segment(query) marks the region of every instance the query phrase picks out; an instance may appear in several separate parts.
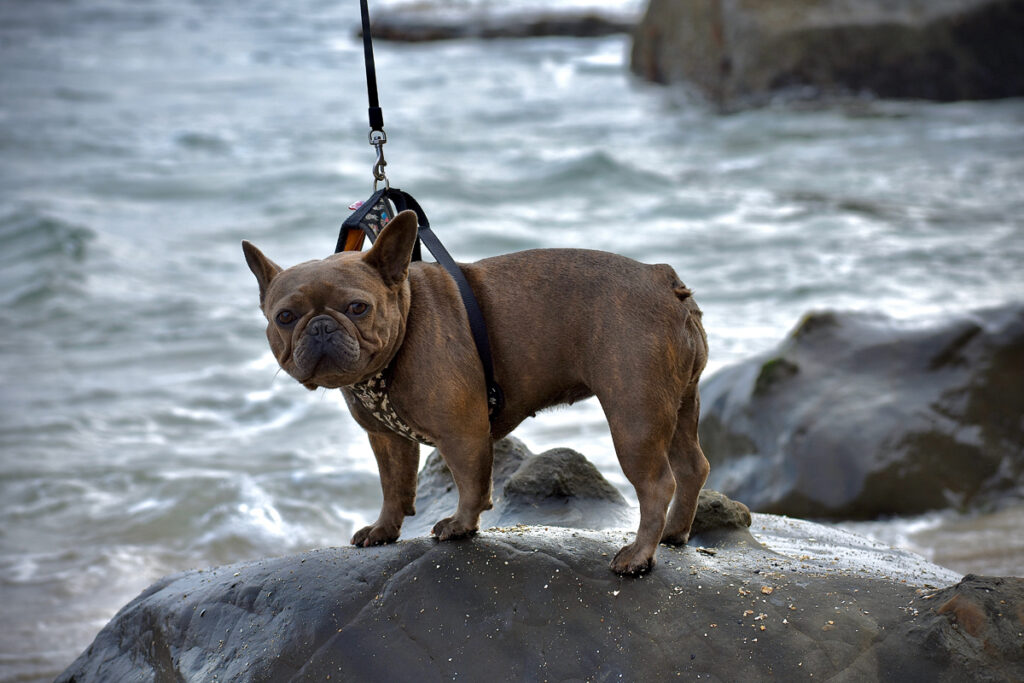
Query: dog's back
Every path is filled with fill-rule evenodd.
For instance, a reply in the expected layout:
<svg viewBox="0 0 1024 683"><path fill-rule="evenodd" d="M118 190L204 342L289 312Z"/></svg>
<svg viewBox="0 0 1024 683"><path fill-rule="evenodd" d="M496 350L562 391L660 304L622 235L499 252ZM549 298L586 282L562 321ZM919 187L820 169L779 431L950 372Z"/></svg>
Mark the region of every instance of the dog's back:
<svg viewBox="0 0 1024 683"><path fill-rule="evenodd" d="M463 266L466 276L481 302L494 351L496 376L512 400L499 424L510 429L527 416L549 406L573 402L632 382L662 382L665 371L676 372L676 382L686 385L696 381L706 362L707 348L698 305L670 266L644 264L620 255L600 251L576 249L538 249L495 257Z"/></svg>

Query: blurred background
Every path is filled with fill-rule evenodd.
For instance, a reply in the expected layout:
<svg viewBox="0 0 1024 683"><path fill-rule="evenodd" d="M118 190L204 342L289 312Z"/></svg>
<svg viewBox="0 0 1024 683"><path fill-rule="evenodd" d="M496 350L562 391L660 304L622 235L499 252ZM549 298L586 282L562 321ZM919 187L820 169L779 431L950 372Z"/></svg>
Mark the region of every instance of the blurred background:
<svg viewBox="0 0 1024 683"><path fill-rule="evenodd" d="M380 499L377 471L365 435L348 416L338 392L309 392L278 370L265 341L255 281L245 265L239 242L249 238L282 266L328 255L351 202L368 197L372 183L358 3L309 0L218 3L199 0L0 0L0 681L49 680L69 664L119 608L154 580L176 571L347 543L354 528L376 518ZM780 98L726 111L687 88L656 86L630 73L631 36L614 31L606 36L376 43L390 180L418 198L448 249L462 261L533 247L591 247L674 266L702 304L712 352L708 373L774 347L808 310L876 311L912 323L1021 299L1024 285L1024 99L940 102L859 96L819 100ZM1024 522L1020 506L985 517L950 511L857 523L853 527L934 558L941 541L991 530L997 540L954 570L1009 574L1021 561L997 541ZM515 432L534 452L567 445L586 454L630 500L598 404L590 402L540 415ZM628 23L645 10L639 0L557 3L565 11L598 10ZM485 2L419 3L457 19ZM538 6L519 0L499 4L505 18L532 13ZM373 11L394 9L396 1L374 0Z"/></svg>

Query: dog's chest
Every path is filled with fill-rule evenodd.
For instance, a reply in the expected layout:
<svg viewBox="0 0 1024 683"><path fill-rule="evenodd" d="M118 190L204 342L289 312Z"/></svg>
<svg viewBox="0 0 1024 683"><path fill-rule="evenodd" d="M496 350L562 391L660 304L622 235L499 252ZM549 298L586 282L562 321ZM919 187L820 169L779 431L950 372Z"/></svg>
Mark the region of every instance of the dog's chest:
<svg viewBox="0 0 1024 683"><path fill-rule="evenodd" d="M411 428L397 413L389 398L387 388L387 373L385 369L369 379L349 387L355 397L364 408L376 419L393 432L408 439L430 446L436 445L424 435Z"/></svg>

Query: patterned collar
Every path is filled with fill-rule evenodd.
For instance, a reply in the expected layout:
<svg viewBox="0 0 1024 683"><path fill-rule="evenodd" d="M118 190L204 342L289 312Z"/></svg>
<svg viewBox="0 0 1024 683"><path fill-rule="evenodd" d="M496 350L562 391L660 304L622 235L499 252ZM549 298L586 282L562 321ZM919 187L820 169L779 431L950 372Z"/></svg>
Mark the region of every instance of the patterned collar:
<svg viewBox="0 0 1024 683"><path fill-rule="evenodd" d="M393 432L408 439L430 446L436 446L427 437L415 431L398 415L388 397L387 386L390 366L367 380L349 386L355 396L366 410Z"/></svg>

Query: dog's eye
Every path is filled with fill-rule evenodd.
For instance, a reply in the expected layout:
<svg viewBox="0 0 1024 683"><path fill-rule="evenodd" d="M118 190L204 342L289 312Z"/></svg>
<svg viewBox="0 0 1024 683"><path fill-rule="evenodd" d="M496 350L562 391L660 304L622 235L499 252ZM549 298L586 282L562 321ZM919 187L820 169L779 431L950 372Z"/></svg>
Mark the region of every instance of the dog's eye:
<svg viewBox="0 0 1024 683"><path fill-rule="evenodd" d="M363 317L369 309L369 305L363 302L358 301L350 303L346 310L346 314L351 317L358 318Z"/></svg>
<svg viewBox="0 0 1024 683"><path fill-rule="evenodd" d="M281 325L290 325L294 323L297 319L295 315L291 311L287 310L283 310L278 313L275 318L277 323Z"/></svg>

